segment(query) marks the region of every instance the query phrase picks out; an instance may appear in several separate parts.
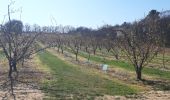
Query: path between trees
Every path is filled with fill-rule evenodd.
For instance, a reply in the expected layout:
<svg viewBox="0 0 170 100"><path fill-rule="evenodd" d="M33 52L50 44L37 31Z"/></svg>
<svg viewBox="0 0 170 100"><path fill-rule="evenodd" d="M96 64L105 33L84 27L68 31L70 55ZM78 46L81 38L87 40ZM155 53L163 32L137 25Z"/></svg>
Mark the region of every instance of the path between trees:
<svg viewBox="0 0 170 100"><path fill-rule="evenodd" d="M117 68L112 68L107 74L112 77L117 78L119 80L123 81L128 84L136 84L141 86L141 88L144 88L145 86L145 91L138 94L125 96L113 96L105 95L101 97L96 97L96 99L94 100L115 100L113 99L128 100L126 99L131 100L170 100L170 91L165 91L153 90L153 87L149 86L150 85L145 85L142 83L136 81L135 78L134 76L133 78L134 73L132 72L124 72L124 70ZM85 67L90 67L95 68L101 71L101 73L103 73L100 68L100 64L92 61L91 63L87 62L86 63L87 59L79 56L79 60L78 63L75 59L74 55L68 52L64 52L64 54L62 54L58 52L54 49L48 49L48 51L52 53L52 54L69 63L75 65L81 65ZM145 77L150 78L149 76L145 76Z"/></svg>

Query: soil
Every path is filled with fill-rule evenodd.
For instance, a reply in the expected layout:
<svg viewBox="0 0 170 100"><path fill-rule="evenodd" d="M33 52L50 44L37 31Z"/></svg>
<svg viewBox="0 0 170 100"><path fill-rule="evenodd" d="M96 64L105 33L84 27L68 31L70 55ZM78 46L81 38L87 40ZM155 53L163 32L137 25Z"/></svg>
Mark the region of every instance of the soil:
<svg viewBox="0 0 170 100"><path fill-rule="evenodd" d="M35 67L32 62L27 62L24 66L19 68L19 74L18 78L14 81L14 95L11 94L10 82L8 78L7 67L3 67L6 66L1 63L0 74L0 100L43 100L44 94L40 89L39 85L38 85L42 78L46 76L45 73L42 72Z"/></svg>
<svg viewBox="0 0 170 100"><path fill-rule="evenodd" d="M24 84L16 84L18 85L14 87L14 93L15 97L12 95L10 91L6 91L2 90L0 92L0 100L14 100L14 98L17 100L43 100L44 95L45 94L41 92L41 90L30 88L32 87L24 86Z"/></svg>
<svg viewBox="0 0 170 100"><path fill-rule="evenodd" d="M170 91L151 91L147 92L143 92L139 94L135 95L121 96L113 96L105 95L102 97L96 97L95 100L170 100Z"/></svg>

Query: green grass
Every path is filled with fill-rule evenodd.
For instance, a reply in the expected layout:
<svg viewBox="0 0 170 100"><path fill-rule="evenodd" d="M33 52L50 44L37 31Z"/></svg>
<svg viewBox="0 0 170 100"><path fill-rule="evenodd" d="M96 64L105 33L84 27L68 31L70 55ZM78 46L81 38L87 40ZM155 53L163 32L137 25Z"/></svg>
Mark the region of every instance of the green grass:
<svg viewBox="0 0 170 100"><path fill-rule="evenodd" d="M126 62L122 61L113 60L109 60L105 59L104 61L104 58L98 56L92 55L91 54L90 60L102 63L105 63L112 66L121 68L125 69L129 71L135 71L133 66L130 64ZM170 71L164 71L159 69L144 67L142 72L147 75L156 76L163 78L168 79L170 80ZM80 52L79 55L86 58L88 57L88 54L83 52Z"/></svg>
<svg viewBox="0 0 170 100"><path fill-rule="evenodd" d="M81 67L70 65L67 63L61 60L55 56L48 52L44 52L44 53L39 54L39 58L43 65L49 68L54 78L53 80L47 80L43 82L42 88L47 94L50 98L48 99L54 99L54 100L58 98L61 99L66 99L67 96L72 95L73 98L71 98L75 100L80 99L91 99L93 100L95 96L100 96L105 94L112 95L124 95L131 94L135 93L139 91L139 89L135 89L135 88L129 85L125 84L119 82L102 76L102 75L95 73L89 69Z"/></svg>

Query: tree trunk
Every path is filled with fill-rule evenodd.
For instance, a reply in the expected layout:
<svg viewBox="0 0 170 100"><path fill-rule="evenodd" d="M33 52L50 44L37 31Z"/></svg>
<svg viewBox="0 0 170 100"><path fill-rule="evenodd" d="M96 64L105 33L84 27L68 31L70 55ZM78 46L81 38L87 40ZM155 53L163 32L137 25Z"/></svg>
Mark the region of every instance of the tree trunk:
<svg viewBox="0 0 170 100"><path fill-rule="evenodd" d="M141 73L141 71L138 71L137 75L137 79L140 80L142 80Z"/></svg>
<svg viewBox="0 0 170 100"><path fill-rule="evenodd" d="M64 49L62 45L61 47L61 49L62 55L64 53Z"/></svg>
<svg viewBox="0 0 170 100"><path fill-rule="evenodd" d="M95 56L96 53L96 49L95 48L93 52Z"/></svg>
<svg viewBox="0 0 170 100"><path fill-rule="evenodd" d="M63 47L62 50L62 55L64 52L63 51Z"/></svg>
<svg viewBox="0 0 170 100"><path fill-rule="evenodd" d="M15 97L13 89L14 90L13 88L14 86L13 87L14 82L13 84L14 81L12 76L13 68L12 62L10 60L9 65L9 74L8 75L10 82L11 93L14 97L14 100L15 100Z"/></svg>
<svg viewBox="0 0 170 100"><path fill-rule="evenodd" d="M9 66L9 70L8 77L11 78L12 76L12 67L10 63Z"/></svg>
<svg viewBox="0 0 170 100"><path fill-rule="evenodd" d="M142 71L141 67L138 67L137 65L136 69L136 73L137 77L136 75L137 79L138 80L142 80Z"/></svg>
<svg viewBox="0 0 170 100"><path fill-rule="evenodd" d="M79 49L77 47L76 51L75 55L76 53L76 61L78 61L78 55Z"/></svg>
<svg viewBox="0 0 170 100"><path fill-rule="evenodd" d="M76 52L76 61L78 61L78 57L77 56L78 54Z"/></svg>
<svg viewBox="0 0 170 100"><path fill-rule="evenodd" d="M117 60L119 60L119 58L118 54L115 54L116 61Z"/></svg>
<svg viewBox="0 0 170 100"><path fill-rule="evenodd" d="M17 64L14 60L13 65L13 71L16 72L16 76L14 77L13 75L13 78L17 79L18 77L18 72L17 68Z"/></svg>
<svg viewBox="0 0 170 100"><path fill-rule="evenodd" d="M88 47L85 47L85 51L88 52Z"/></svg>
<svg viewBox="0 0 170 100"><path fill-rule="evenodd" d="M163 56L162 63L163 61L163 66L166 70L165 61L165 45L163 48Z"/></svg>
<svg viewBox="0 0 170 100"><path fill-rule="evenodd" d="M14 62L12 63L13 69L16 73L17 71L17 67L16 62Z"/></svg>
<svg viewBox="0 0 170 100"><path fill-rule="evenodd" d="M88 62L90 59L90 52L88 55Z"/></svg>
<svg viewBox="0 0 170 100"><path fill-rule="evenodd" d="M58 45L58 50L57 51L59 52L60 47Z"/></svg>

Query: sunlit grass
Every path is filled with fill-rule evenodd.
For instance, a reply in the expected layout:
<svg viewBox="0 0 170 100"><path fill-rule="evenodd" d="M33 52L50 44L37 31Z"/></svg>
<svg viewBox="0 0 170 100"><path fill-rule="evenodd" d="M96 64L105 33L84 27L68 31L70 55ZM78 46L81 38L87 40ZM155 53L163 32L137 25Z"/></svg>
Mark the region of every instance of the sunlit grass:
<svg viewBox="0 0 170 100"><path fill-rule="evenodd" d="M139 90L132 87L122 83L115 81L112 79L105 78L100 75L93 73L88 69L80 67L76 67L72 65L70 65L61 60L55 56L48 52L44 52L44 53L39 54L39 58L43 65L44 65L50 69L51 70L51 74L55 77L54 78L53 80L48 80L44 81L43 86L42 84L42 89L47 93L49 97L55 98L55 97L59 98L64 99L69 96L75 99L85 99L83 98L90 99L94 99L95 96L99 96L107 94L110 95L124 95L136 93Z"/></svg>

